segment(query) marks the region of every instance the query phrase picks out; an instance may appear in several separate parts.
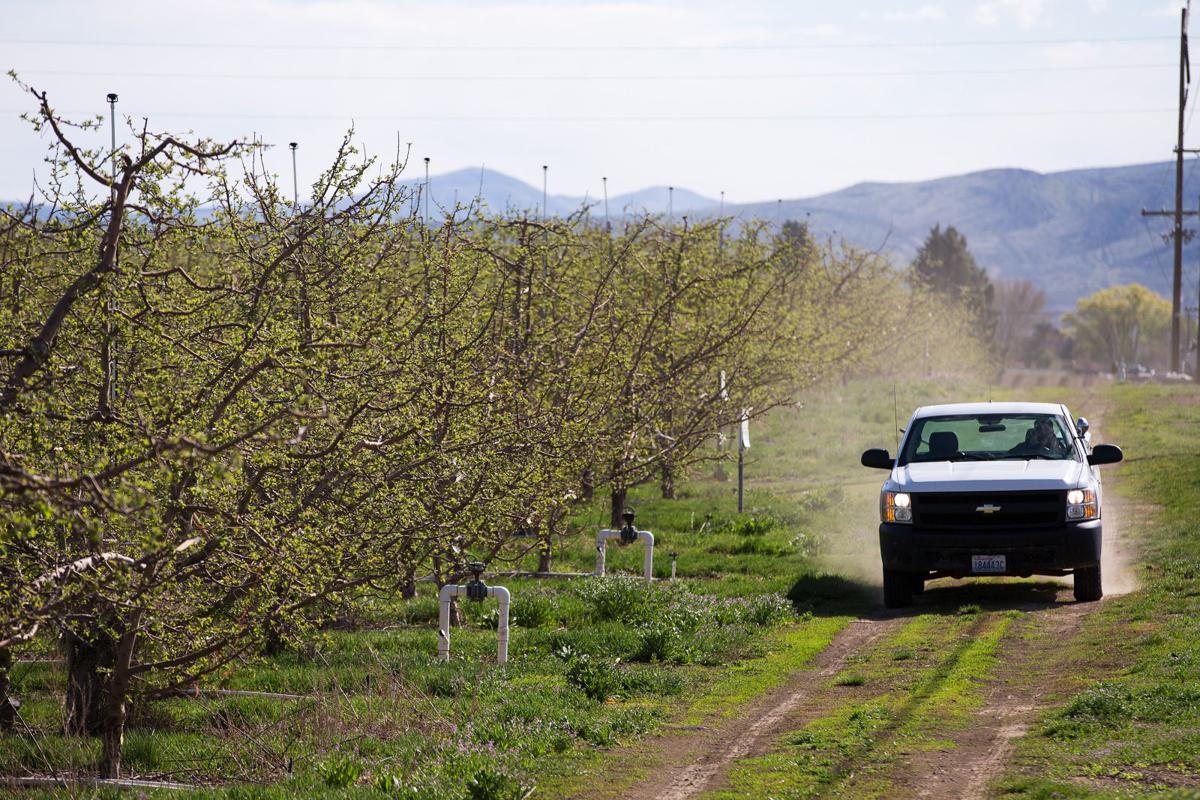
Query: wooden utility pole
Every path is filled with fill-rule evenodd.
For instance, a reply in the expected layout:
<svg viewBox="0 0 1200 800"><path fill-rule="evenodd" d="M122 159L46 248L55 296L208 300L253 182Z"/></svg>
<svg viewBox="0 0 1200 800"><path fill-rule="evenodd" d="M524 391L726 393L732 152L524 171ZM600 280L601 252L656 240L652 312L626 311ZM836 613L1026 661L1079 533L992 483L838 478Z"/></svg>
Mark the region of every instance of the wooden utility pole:
<svg viewBox="0 0 1200 800"><path fill-rule="evenodd" d="M1190 81L1190 69L1187 38L1188 18L1188 7L1181 9L1181 23L1178 115L1177 132L1175 206L1173 240L1174 248L1171 343L1171 371L1178 373L1181 369L1180 334L1183 230L1184 134L1185 120L1184 113Z"/></svg>
<svg viewBox="0 0 1200 800"><path fill-rule="evenodd" d="M1178 100L1177 143L1175 148L1176 162L1175 202L1173 211L1142 211L1142 216L1173 216L1173 273L1170 360L1170 370L1179 373L1182 367L1181 340L1182 268L1182 253L1184 236L1183 216L1196 216L1196 212L1183 211L1184 154L1200 152L1196 150L1188 150L1184 148L1185 111L1190 83L1190 64L1187 33L1191 0L1181 11L1181 22Z"/></svg>

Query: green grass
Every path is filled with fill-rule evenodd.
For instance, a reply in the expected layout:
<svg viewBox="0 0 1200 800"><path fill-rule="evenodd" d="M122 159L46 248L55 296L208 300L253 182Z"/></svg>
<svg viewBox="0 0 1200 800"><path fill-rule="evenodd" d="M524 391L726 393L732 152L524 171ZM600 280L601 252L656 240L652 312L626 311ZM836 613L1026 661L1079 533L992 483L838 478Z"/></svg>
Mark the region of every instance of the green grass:
<svg viewBox="0 0 1200 800"><path fill-rule="evenodd" d="M708 687L703 697L694 703L685 718L687 724L700 724L713 716L728 716L736 713L743 703L779 685L793 672L804 667L814 656L825 648L837 633L854 618L847 614L809 619L802 623L788 628L779 633L770 652L763 657L731 666L721 677Z"/></svg>

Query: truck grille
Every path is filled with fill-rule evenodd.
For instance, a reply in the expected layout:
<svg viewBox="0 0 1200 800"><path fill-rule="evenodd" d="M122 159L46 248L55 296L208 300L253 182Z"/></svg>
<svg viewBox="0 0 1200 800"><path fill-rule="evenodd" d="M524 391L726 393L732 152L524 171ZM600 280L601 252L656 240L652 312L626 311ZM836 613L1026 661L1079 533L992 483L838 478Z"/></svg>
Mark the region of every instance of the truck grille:
<svg viewBox="0 0 1200 800"><path fill-rule="evenodd" d="M915 524L928 529L982 530L997 528L1030 528L1056 526L1065 522L1065 493L1060 491L1036 491L1032 492L984 492L918 493L912 495Z"/></svg>

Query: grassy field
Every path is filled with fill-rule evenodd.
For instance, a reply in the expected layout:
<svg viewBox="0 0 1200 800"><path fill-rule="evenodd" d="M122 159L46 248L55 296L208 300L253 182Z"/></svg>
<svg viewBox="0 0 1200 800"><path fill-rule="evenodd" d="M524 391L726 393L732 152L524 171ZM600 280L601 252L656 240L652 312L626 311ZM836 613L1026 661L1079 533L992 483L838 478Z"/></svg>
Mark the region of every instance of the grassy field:
<svg viewBox="0 0 1200 800"><path fill-rule="evenodd" d="M618 796L664 767L642 742L649 733L717 729L803 668L854 620L868 614L882 632L815 689L804 720L730 766L708 798L908 796L918 794L930 766L973 757L969 740L998 684L1037 698L1038 712L989 791L1014 798L1200 796L1200 413L1200 393L1193 388L1121 387L1020 390L1022 397L1067 400L1078 413L1104 412L1100 436L1125 446L1127 462L1114 477L1110 503L1137 541L1137 590L1086 608L1069 602L1069 589L1048 581L937 582L911 613L879 616L873 534L879 476L859 468L856 457L866 446L894 444L892 386L855 384L804 398L803 407L780 409L753 429L746 514L737 515L734 483L699 475L682 485L677 500L663 501L647 486L632 493L640 524L656 532L655 584L640 582L641 547L610 547L608 580L503 580L514 596L509 665L495 665L494 604L465 604L466 626L453 632L453 661L435 662L437 608L432 586L425 583L414 601L378 596L337 611L343 622L303 648L238 664L193 696L138 706L127 742L126 764L137 775L178 780L202 788L169 796L471 798L565 797L583 793ZM52 661L23 662L14 670L24 729L0 741L0 774L86 773L96 761L96 743L59 734L61 667ZM587 572L594 564L593 535L607 521L603 497L572 520L578 533L555 552L555 569ZM899 391L900 423L916 404L988 391L912 386ZM215 696L215 688L294 696ZM668 582L671 552L678 553L678 581ZM52 658L50 642L24 657Z"/></svg>

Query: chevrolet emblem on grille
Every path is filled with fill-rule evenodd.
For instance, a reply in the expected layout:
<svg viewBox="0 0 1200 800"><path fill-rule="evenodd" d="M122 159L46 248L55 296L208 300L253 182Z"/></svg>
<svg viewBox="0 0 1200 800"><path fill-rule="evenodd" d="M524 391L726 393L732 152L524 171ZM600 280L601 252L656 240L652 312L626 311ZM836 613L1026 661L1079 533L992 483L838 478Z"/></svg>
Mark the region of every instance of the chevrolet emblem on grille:
<svg viewBox="0 0 1200 800"><path fill-rule="evenodd" d="M977 507L975 511L986 514L991 514L1001 510L1001 506L990 504L986 504Z"/></svg>

